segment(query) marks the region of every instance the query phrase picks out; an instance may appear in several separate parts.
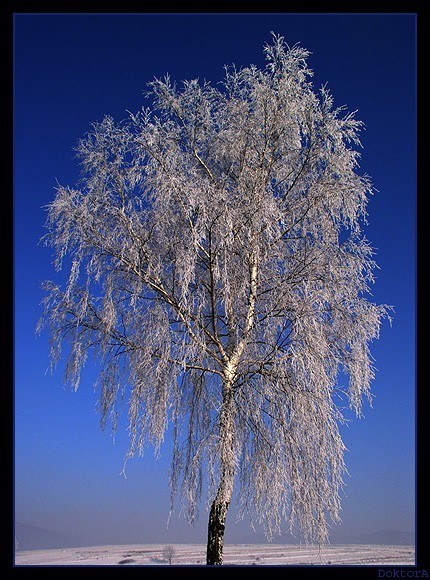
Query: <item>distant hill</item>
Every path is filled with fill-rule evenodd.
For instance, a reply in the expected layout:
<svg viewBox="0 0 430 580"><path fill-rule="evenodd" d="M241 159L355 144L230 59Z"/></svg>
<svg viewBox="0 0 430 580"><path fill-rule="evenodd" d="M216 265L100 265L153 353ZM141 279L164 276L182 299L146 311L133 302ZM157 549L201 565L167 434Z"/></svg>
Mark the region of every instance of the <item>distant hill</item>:
<svg viewBox="0 0 430 580"><path fill-rule="evenodd" d="M332 544L367 544L390 545L414 545L415 541L414 532L408 532L392 530L382 530L380 531L374 532L364 535L354 535L346 536L342 539L336 540L332 540Z"/></svg>
<svg viewBox="0 0 430 580"><path fill-rule="evenodd" d="M372 544L377 545L391 545L395 546L406 545L410 546L415 544L414 532L410 532L391 530L379 530L381 531L371 532L365 534L347 535L339 534L330 536L330 543L333 545L341 544L342 545L355 545L359 544L366 545ZM234 543L266 544L267 542L263 534L258 533L253 535L248 535L242 534L240 538L234 538ZM285 535L275 538L273 544L297 545L301 542L299 537L293 537L290 533ZM233 540L229 538L229 542L233 543Z"/></svg>
<svg viewBox="0 0 430 580"><path fill-rule="evenodd" d="M368 543L382 544L405 545L413 545L415 542L414 532L406 532L390 530L386 530L384 531L379 531L369 535L369 539Z"/></svg>
<svg viewBox="0 0 430 580"><path fill-rule="evenodd" d="M18 550L31 550L86 546L88 542L77 535L45 529L25 523L15 522L15 535Z"/></svg>
<svg viewBox="0 0 430 580"><path fill-rule="evenodd" d="M32 550L83 547L88 547L96 545L100 543L106 543L113 544L113 541L89 542L87 538L82 537L77 534L58 532L19 522L15 523L15 536L18 543L17 550ZM406 532L391 530L383 530L363 535L351 535L338 538L333 537L331 540L332 545L340 544L345 545L363 544L364 545L372 544L381 545L414 545L415 541L413 532ZM227 543L252 544L267 544L263 536L258 534L241 537L243 538L231 540ZM298 544L299 540L288 535L281 539L275 540L273 544ZM131 538L127 543L140 543L139 539L131 542ZM117 542L121 544L125 542Z"/></svg>

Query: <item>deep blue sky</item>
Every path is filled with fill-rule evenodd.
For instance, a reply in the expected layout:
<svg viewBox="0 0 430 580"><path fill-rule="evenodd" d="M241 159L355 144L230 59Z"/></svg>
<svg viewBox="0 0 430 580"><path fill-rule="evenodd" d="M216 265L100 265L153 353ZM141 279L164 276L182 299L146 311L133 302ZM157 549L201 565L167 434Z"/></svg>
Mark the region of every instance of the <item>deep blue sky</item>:
<svg viewBox="0 0 430 580"><path fill-rule="evenodd" d="M189 528L176 509L166 530L169 507L167 480L169 444L156 462L151 454L128 461L126 479L120 475L128 445L125 418L120 424L114 443L109 430L101 432L95 407L98 394L93 390L96 368L89 362L77 394L62 386L62 365L51 375L49 371L49 333L36 337L35 329L44 296L39 284L46 279L58 279L53 268L51 250L40 244L46 215L43 207L53 198L56 181L73 186L80 172L72 149L93 122L108 114L119 121L145 104L142 94L148 81L168 73L176 82L197 77L215 82L222 79L225 64L264 66L263 45L271 40L270 31L282 34L290 45L298 43L312 52L309 61L316 88L327 81L337 105L345 105L366 123L360 171L371 175L378 193L369 202L369 224L364 232L376 250L377 277L373 292L373 301L395 306L393 324L383 323L380 339L371 346L378 372L373 387L375 397L373 410L365 403L363 420L354 419L342 432L348 450L346 460L350 476L346 478L342 525L333 527L332 541L371 537L373 533L385 530L412 532L415 526L415 404L416 152L416 47L414 14L162 14L129 15L16 14L14 24L14 140L15 392L15 519L19 522L79 536L87 544L108 543L205 542L207 516L203 511L196 527ZM227 519L226 542L264 541L262 534L250 531L247 522L236 524L233 509Z"/></svg>

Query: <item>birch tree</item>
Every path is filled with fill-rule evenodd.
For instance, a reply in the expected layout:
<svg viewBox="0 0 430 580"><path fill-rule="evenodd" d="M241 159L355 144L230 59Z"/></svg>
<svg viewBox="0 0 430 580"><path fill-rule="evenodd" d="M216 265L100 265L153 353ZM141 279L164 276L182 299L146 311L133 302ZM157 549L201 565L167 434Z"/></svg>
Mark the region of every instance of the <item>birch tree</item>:
<svg viewBox="0 0 430 580"><path fill-rule="evenodd" d="M371 401L370 384L375 374L368 345L377 335L387 308L367 300L375 266L372 249L364 234L367 200L373 189L370 178L359 173L360 121L342 108L335 108L328 88L314 89L305 48L287 46L282 37L273 35L272 43L265 46L266 67L226 67L224 79L217 87L194 79L177 86L167 77L148 83L149 106L117 124L110 116L95 124L76 146L83 170L77 187L59 186L48 208L46 243L54 248L56 269L67 268L69 278L63 287L48 281L41 325L50 326L52 364L60 359L63 345L66 349L65 380L78 389L81 370L91 350L103 361L97 384L102 425L110 419L115 423L123 401L127 401L130 438L128 457L142 454L149 444L158 453L169 424L173 425L173 450L170 477L172 501L179 500L192 524L204 499L208 513L207 564L222 564L224 530L234 488L239 514L263 526L268 539L280 532L284 521L308 542L326 543L329 521L339 522L340 496L345 470L344 447L339 431L345 404L360 417L363 398ZM339 375L347 377L344 390L339 384Z"/></svg>

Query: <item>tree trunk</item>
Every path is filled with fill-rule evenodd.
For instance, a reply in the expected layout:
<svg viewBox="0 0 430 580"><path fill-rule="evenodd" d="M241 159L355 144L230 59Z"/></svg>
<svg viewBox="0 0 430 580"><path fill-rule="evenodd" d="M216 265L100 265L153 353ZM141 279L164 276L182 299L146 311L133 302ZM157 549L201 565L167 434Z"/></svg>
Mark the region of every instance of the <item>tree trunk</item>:
<svg viewBox="0 0 430 580"><path fill-rule="evenodd" d="M223 559L223 554L224 534L226 517L229 506L229 502L219 502L215 499L212 504L209 517L207 547L207 565L222 565Z"/></svg>
<svg viewBox="0 0 430 580"><path fill-rule="evenodd" d="M233 443L234 437L234 413L233 390L229 381L223 385L223 399L220 414L220 427L219 431L220 443L220 462L221 476L217 492L214 500L211 506L208 525L207 552L206 565L221 565L223 561L223 553L224 535L226 518L232 495L234 483L235 466L234 447Z"/></svg>

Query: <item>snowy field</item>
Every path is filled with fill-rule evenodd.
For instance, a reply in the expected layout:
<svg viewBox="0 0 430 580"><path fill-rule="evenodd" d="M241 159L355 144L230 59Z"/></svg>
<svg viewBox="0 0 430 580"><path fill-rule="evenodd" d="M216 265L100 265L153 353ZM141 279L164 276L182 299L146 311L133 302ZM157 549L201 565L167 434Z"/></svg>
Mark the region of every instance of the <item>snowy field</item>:
<svg viewBox="0 0 430 580"><path fill-rule="evenodd" d="M320 566L335 565L415 565L414 546L374 545L333 545L325 547L320 553L317 547L311 547L274 544L266 545L245 544L247 545L227 545L224 549L224 565L316 565ZM20 566L39 565L43 566L74 565L94 566L113 565L169 565L163 554L164 545L119 545L111 546L90 547L24 551L16 551L15 565ZM205 546L193 544L173 545L176 553L172 565L205 565Z"/></svg>

